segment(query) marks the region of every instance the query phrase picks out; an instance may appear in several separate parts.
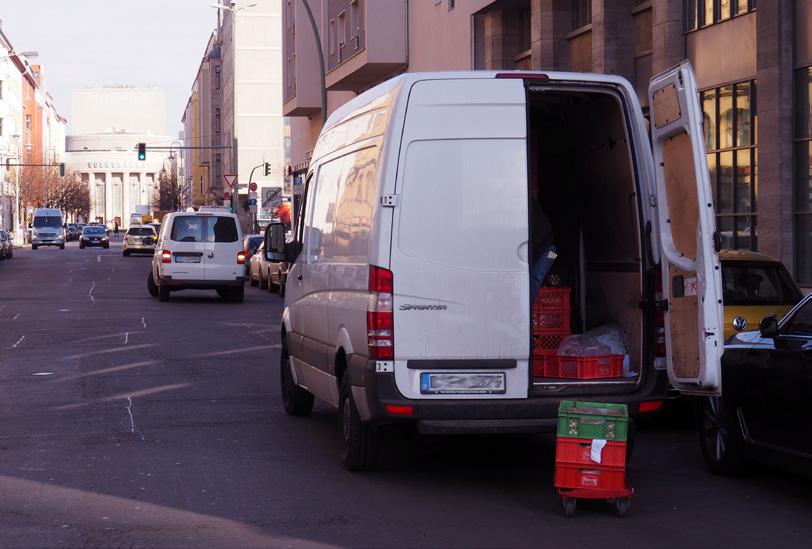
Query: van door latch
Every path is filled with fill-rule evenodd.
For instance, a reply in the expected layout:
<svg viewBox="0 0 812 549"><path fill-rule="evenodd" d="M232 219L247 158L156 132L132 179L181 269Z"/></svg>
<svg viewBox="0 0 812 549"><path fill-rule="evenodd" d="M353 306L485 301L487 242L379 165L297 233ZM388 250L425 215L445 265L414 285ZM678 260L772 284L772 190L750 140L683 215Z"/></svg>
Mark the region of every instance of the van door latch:
<svg viewBox="0 0 812 549"><path fill-rule="evenodd" d="M380 202L383 207L390 207L394 208L398 205L399 195L393 194L385 194L380 197Z"/></svg>

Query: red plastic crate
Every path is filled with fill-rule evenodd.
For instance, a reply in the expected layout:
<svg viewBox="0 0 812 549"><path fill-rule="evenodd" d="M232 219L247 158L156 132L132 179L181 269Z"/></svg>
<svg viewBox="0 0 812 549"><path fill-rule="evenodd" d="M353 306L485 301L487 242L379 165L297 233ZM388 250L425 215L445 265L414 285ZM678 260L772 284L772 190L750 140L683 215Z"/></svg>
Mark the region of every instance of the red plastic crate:
<svg viewBox="0 0 812 549"><path fill-rule="evenodd" d="M545 287L540 289L533 307L534 311L570 312L570 299L571 289L564 287Z"/></svg>
<svg viewBox="0 0 812 549"><path fill-rule="evenodd" d="M591 460L591 452L592 440L588 439L561 437L558 437L556 441L556 463L564 463L589 466L625 467L626 459L627 445L627 441L607 441L601 453L601 463L597 464Z"/></svg>
<svg viewBox="0 0 812 549"><path fill-rule="evenodd" d="M558 366L557 357L554 353L546 354L535 354L532 360L533 377L558 377Z"/></svg>
<svg viewBox="0 0 812 549"><path fill-rule="evenodd" d="M564 338L565 338L571 334L567 331L566 333L535 333L533 338L534 350L534 356L543 355L556 354L559 347Z"/></svg>
<svg viewBox="0 0 812 549"><path fill-rule="evenodd" d="M533 316L533 326L534 332L543 333L552 330L565 330L570 331L570 312L534 311Z"/></svg>
<svg viewBox="0 0 812 549"><path fill-rule="evenodd" d="M622 377L624 355L603 355L605 356L585 357L563 356L558 356L559 373L559 377L571 379L596 379Z"/></svg>
<svg viewBox="0 0 812 549"><path fill-rule="evenodd" d="M556 488L607 490L621 490L625 488L625 467L615 467L595 464L587 465L573 464L556 462L554 482Z"/></svg>

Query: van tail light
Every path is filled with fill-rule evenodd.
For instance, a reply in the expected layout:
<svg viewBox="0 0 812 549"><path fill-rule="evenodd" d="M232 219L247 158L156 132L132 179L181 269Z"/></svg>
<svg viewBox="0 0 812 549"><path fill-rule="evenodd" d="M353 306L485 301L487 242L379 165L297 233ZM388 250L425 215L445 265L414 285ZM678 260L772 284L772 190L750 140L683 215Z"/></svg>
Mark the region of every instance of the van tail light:
<svg viewBox="0 0 812 549"><path fill-rule="evenodd" d="M241 250L237 255L237 264L243 265L245 264L246 256L246 252Z"/></svg>
<svg viewBox="0 0 812 549"><path fill-rule="evenodd" d="M414 417L414 410L413 406L409 405L390 405L385 405L385 409L388 414L392 416L399 417Z"/></svg>
<svg viewBox="0 0 812 549"><path fill-rule="evenodd" d="M171 263L172 261L172 255L171 251L167 250L162 250L161 257L161 262L164 263Z"/></svg>
<svg viewBox="0 0 812 549"><path fill-rule="evenodd" d="M367 324L369 357L374 360L393 360L394 356L393 296L393 276L391 271L375 266L369 265L369 281L368 288L370 293L367 314Z"/></svg>
<svg viewBox="0 0 812 549"><path fill-rule="evenodd" d="M656 314L655 325L656 332L655 345L655 357L666 357L666 338L665 329L664 310L659 306L655 313ZM657 273L656 281L655 302L659 304L663 302L663 285L661 273Z"/></svg>

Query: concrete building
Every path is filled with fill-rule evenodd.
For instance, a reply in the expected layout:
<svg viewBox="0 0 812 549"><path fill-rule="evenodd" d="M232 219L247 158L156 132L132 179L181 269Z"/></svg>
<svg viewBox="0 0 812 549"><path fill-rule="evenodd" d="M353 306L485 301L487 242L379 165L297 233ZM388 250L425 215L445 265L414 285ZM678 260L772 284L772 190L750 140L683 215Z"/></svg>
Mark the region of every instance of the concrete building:
<svg viewBox="0 0 812 549"><path fill-rule="evenodd" d="M0 28L0 227L11 229L14 225L16 186L16 169L6 169L6 162L19 163L22 156L22 126L23 114L22 83L23 76L15 62L20 63L15 57L13 46L5 34Z"/></svg>
<svg viewBox="0 0 812 549"><path fill-rule="evenodd" d="M117 223L125 228L135 205L144 204L155 207L157 183L163 171L171 173L178 164L172 161L168 150L150 150L150 147L170 147L178 141L166 133L166 91L149 88L116 87L112 88L86 88L73 91L73 134L66 137L65 168L76 173L90 190L90 219L104 223ZM139 142L147 143L147 161L137 161L136 147ZM93 111L94 97L98 98L99 110Z"/></svg>
<svg viewBox="0 0 812 549"><path fill-rule="evenodd" d="M708 161L715 192L719 229L726 247L754 249L781 259L804 286L812 286L812 0L774 0L757 2L748 0L428 0L311 0L324 50L329 113L361 91L403 71L494 69L570 70L622 74L634 84L645 107L649 77L686 58L693 62L705 112ZM314 38L301 0L284 0L284 115L292 117L290 166L296 182L301 180L321 126L318 65Z"/></svg>

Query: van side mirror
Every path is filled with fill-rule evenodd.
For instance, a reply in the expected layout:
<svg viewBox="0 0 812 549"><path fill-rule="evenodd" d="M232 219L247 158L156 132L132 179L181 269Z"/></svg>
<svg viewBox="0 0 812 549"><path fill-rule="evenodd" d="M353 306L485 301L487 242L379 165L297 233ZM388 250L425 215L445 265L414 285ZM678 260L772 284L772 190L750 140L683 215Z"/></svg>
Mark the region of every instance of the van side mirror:
<svg viewBox="0 0 812 549"><path fill-rule="evenodd" d="M776 315L771 315L762 319L759 325L759 329L761 337L767 339L773 339L779 335L778 322Z"/></svg>
<svg viewBox="0 0 812 549"><path fill-rule="evenodd" d="M285 231L284 224L278 222L269 224L265 232L265 255L267 260L272 261L281 261L285 260Z"/></svg>

